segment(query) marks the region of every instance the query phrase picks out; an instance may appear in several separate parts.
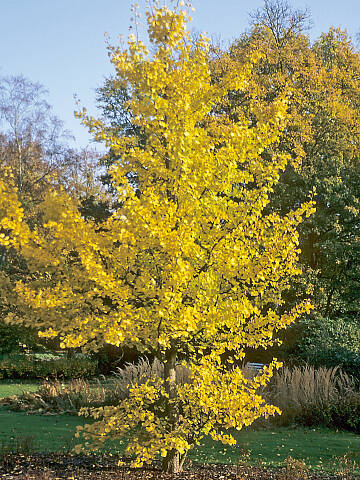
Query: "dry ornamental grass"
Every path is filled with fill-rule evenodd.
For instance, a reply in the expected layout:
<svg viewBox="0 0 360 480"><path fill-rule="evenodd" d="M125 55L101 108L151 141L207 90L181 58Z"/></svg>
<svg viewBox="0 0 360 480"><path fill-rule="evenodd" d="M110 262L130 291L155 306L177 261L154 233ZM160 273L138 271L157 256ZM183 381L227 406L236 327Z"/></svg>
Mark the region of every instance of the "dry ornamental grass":
<svg viewBox="0 0 360 480"><path fill-rule="evenodd" d="M279 406L282 411L282 415L266 421L261 421L262 424L272 422L285 426L294 423L304 423L308 425L322 425L333 426L358 431L360 427L360 391L354 379L337 368L316 368L309 366L291 368L285 367L276 372L270 384L262 389L261 393L267 402ZM93 381L79 379L63 382L56 380L43 382L37 392L28 392L2 400L2 403L15 410L20 410L32 413L66 413L77 414L82 407L96 407L108 405L115 405L128 396L130 388L137 383L141 384L156 378L162 378L164 366L157 360L151 362L146 358L141 358L137 364L127 364L122 368L118 368L111 377L103 378ZM188 383L192 381L190 368L182 365L177 365L177 381L181 384ZM245 376L254 376L255 372L244 367Z"/></svg>

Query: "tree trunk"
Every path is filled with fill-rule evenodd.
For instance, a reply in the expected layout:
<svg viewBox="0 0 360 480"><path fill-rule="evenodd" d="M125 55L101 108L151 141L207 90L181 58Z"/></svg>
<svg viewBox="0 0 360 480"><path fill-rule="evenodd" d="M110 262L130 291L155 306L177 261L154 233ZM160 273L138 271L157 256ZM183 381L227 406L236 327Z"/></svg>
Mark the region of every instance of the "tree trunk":
<svg viewBox="0 0 360 480"><path fill-rule="evenodd" d="M182 466L180 460L180 454L177 450L173 449L167 453L167 454L162 463L162 470L166 473L173 474L178 473L182 471Z"/></svg>
<svg viewBox="0 0 360 480"><path fill-rule="evenodd" d="M165 357L164 372L165 390L169 397L166 408L166 415L168 418L172 428L176 428L177 421L176 400L177 393L176 390L176 349L173 347L167 351ZM179 473L182 469L183 461L182 463L180 453L175 449L171 449L167 454L163 461L162 466L163 471L167 473Z"/></svg>

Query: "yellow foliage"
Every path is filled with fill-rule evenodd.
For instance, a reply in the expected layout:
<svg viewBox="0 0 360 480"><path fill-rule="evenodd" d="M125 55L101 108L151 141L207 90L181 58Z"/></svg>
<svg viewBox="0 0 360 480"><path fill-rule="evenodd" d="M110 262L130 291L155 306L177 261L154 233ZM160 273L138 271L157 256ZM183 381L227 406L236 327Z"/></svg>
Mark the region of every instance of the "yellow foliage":
<svg viewBox="0 0 360 480"><path fill-rule="evenodd" d="M260 60L254 65L248 87L248 93L262 98L264 103L272 100L287 91L289 98L288 124L281 136L280 147L291 155L291 161L295 168L311 170L313 157L326 150L330 156L336 156L340 153L348 158L357 158L359 154L359 144L357 140L360 124L357 112L359 95L359 55L354 49L346 33L332 27L329 32L321 35L320 39L311 47L307 34L288 33L279 44L270 29L263 25L256 25L249 35L244 35L230 47L229 51L221 55L211 66L214 79L224 76L224 71L231 70L236 62L243 62L257 54ZM235 102L227 98L222 108L237 114L250 102Z"/></svg>
<svg viewBox="0 0 360 480"><path fill-rule="evenodd" d="M97 420L80 432L97 448L110 436L122 437L132 431L127 453L135 455L134 465L141 465L159 455L167 457L171 451L183 455L206 434L231 445L234 437L218 431L220 427L240 429L260 416L273 415L278 409L265 403L256 389L265 384L278 364L275 360L261 375L252 380L246 379L233 361L243 359L245 347L272 346L274 332L288 325L311 307L306 302L281 316L273 307L281 304L281 294L288 286L290 278L297 274L298 238L296 227L300 221L311 213L313 206L311 201L285 217L264 214L269 195L287 161L286 155L275 153L265 160L260 156L265 148L275 148L286 120L287 100L285 96L268 105L253 97L252 108L261 114L256 125L250 127L247 119L225 123L214 107L222 102L230 90L240 91L248 87L255 55L247 62L236 62L216 85L211 81L208 63L208 40L203 36L192 46L188 40L186 11L157 8L147 16L151 55L142 43L131 37L126 50L111 48L112 58L119 84L128 88L131 95L129 107L146 140L144 147L135 137L117 136L99 120L89 117L84 110L78 114L97 139L102 139L120 158L111 172L123 205L100 225L84 220L71 199L61 192L48 194L42 206L44 221L42 231L32 231L24 224L15 191L5 182L0 181L1 245L17 248L28 264L29 277L2 290L3 301L16 306L21 315L12 315L11 320L35 326L46 336L61 335L63 346L94 349L105 342L115 345L127 344L156 355L168 365L184 357L193 374L193 382L180 386L169 372L164 379L133 386L127 399L119 405L86 411ZM233 356L225 366L221 360L223 352L230 352Z"/></svg>

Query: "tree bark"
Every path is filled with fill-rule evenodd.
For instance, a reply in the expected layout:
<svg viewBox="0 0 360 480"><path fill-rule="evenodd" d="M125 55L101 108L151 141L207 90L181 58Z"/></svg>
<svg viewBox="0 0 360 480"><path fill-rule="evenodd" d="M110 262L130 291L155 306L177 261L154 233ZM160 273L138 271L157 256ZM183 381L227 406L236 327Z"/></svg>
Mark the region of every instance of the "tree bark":
<svg viewBox="0 0 360 480"><path fill-rule="evenodd" d="M177 419L176 398L177 394L176 387L176 362L177 354L176 349L173 347L167 351L165 356L164 373L165 388L168 398L166 409L166 414L172 429L176 429ZM176 449L168 450L166 457L163 459L162 468L164 472L173 474L182 471L183 461L182 463L180 454Z"/></svg>
<svg viewBox="0 0 360 480"><path fill-rule="evenodd" d="M180 473L182 470L182 464L180 461L180 453L175 449L171 449L173 450L168 451L167 455L164 459L162 463L162 468L163 472L167 473L172 474Z"/></svg>

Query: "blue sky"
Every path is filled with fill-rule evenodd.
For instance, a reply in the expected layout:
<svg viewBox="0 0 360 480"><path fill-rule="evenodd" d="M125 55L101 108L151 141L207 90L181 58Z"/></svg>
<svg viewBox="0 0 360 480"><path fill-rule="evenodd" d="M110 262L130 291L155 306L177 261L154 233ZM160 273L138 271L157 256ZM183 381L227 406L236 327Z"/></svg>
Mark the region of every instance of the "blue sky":
<svg viewBox="0 0 360 480"><path fill-rule="evenodd" d="M33 81L40 82L49 90L48 102L53 106L55 114L65 122L65 126L72 131L76 138L76 145L84 147L91 143L91 138L87 132L73 116L75 105L73 95L77 95L90 112L95 113L94 99L95 95L95 88L101 86L105 77L112 73L105 46L104 33L108 32L113 43L116 43L118 34L127 35L131 15L130 10L131 0L0 0L1 27L0 32L0 76L21 74ZM263 0L193 0L195 10L191 27L198 31L207 31L210 35L219 36L225 41L235 38L248 27L248 14L263 4ZM310 32L311 38L315 39L321 32L328 30L330 26L339 26L347 30L353 36L360 31L360 0L311 0L307 1L293 0L292 5L298 8L308 7L311 12L314 26ZM145 4L145 0L138 0L141 9Z"/></svg>

